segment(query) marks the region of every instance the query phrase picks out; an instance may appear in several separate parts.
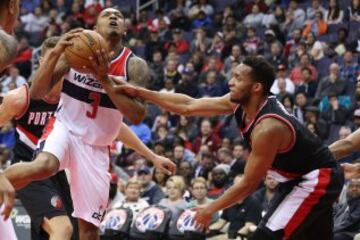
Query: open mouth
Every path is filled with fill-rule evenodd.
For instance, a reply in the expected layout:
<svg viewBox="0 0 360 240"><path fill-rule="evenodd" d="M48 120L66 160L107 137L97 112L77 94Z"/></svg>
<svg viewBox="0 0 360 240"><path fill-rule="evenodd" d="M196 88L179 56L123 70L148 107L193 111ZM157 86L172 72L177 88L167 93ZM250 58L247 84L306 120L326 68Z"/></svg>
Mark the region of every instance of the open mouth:
<svg viewBox="0 0 360 240"><path fill-rule="evenodd" d="M115 27L119 26L117 25L119 24L115 21L111 21L109 25Z"/></svg>

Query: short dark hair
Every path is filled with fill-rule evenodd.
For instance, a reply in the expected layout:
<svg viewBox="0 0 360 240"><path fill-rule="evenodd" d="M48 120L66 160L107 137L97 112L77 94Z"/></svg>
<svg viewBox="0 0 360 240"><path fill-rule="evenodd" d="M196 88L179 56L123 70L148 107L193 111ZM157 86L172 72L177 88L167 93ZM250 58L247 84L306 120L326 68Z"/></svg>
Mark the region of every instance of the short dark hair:
<svg viewBox="0 0 360 240"><path fill-rule="evenodd" d="M59 36L52 36L54 37L50 37L46 39L43 43L41 47L41 55L44 56L44 55L48 49L51 49L55 47L58 42L59 42L60 38Z"/></svg>
<svg viewBox="0 0 360 240"><path fill-rule="evenodd" d="M264 88L264 90L263 94L265 95L269 95L270 93L271 86L272 86L275 79L275 71L272 65L261 56L248 56L250 57L246 57L242 64L244 64L250 67L251 67L251 76L253 81L258 82L262 84Z"/></svg>

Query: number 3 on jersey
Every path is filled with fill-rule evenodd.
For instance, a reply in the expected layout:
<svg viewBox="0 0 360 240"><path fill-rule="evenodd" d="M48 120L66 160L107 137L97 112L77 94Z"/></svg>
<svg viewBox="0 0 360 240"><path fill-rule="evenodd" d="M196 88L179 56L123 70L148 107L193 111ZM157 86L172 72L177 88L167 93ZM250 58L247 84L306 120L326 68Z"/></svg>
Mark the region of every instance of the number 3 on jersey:
<svg viewBox="0 0 360 240"><path fill-rule="evenodd" d="M97 115L98 109L99 103L100 105L101 96L100 94L95 92L91 92L89 95L89 99L92 100L91 107L92 107L91 111L87 111L86 114L87 117L93 119L95 119Z"/></svg>

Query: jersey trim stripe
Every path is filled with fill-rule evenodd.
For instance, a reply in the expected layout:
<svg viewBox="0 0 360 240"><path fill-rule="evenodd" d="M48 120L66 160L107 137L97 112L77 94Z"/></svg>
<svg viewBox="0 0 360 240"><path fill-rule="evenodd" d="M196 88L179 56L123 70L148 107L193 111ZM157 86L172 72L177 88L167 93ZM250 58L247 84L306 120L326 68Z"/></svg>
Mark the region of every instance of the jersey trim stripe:
<svg viewBox="0 0 360 240"><path fill-rule="evenodd" d="M38 138L28 131L21 126L19 125L17 125L16 128L16 130L19 136L19 140L20 140L26 145L32 149L35 149L38 141Z"/></svg>
<svg viewBox="0 0 360 240"><path fill-rule="evenodd" d="M94 101L93 100L89 98L90 93L95 92L78 86L65 79L63 84L63 88L62 92L71 97L77 100L85 103L90 104ZM97 92L101 97L99 106L112 109L117 109L115 105L113 104L111 100L107 95L107 94Z"/></svg>
<svg viewBox="0 0 360 240"><path fill-rule="evenodd" d="M23 86L25 87L26 95L26 104L24 108L21 113L22 114L20 114L14 118L16 119L14 120L18 120L24 116L27 111L27 110L29 107L30 103L30 99L29 88L28 84L24 84Z"/></svg>

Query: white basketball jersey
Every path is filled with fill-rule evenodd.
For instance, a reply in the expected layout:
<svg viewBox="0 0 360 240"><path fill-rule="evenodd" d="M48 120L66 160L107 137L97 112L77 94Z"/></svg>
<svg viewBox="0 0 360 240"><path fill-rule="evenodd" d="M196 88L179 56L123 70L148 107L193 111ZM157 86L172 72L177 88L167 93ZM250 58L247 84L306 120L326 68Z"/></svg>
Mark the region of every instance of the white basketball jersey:
<svg viewBox="0 0 360 240"><path fill-rule="evenodd" d="M95 79L91 74L83 74L71 69L65 77L58 111L56 115L57 120L63 123L69 130L73 134L81 138L85 143L93 145L102 146L110 145L117 136L123 119L123 116L113 103L102 87L100 82ZM130 49L124 48L120 55L116 59L111 62L111 66L109 74L117 78L126 80L126 69L127 61L132 53Z"/></svg>

